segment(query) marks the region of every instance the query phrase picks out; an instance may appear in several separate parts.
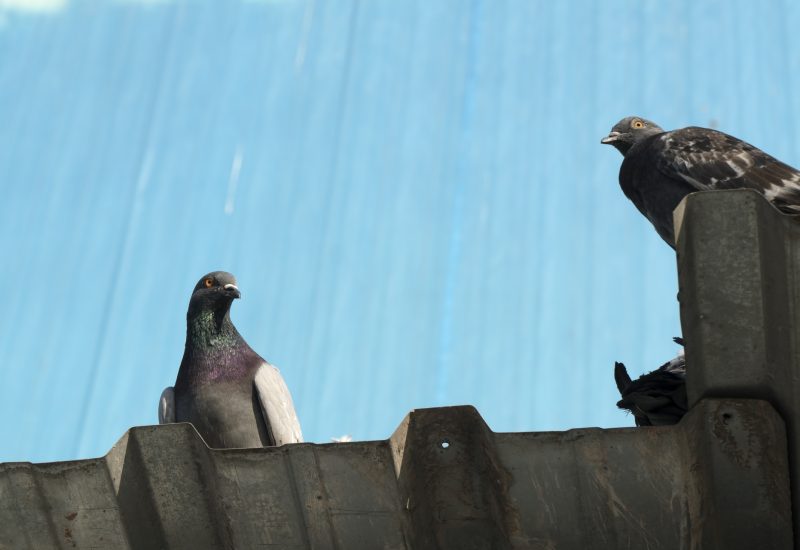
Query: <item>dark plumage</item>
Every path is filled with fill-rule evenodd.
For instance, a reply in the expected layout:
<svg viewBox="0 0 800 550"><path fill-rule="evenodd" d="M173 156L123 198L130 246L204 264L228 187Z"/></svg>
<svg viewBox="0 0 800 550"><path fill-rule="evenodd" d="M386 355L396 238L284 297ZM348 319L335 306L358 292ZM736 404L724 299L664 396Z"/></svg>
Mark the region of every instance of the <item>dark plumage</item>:
<svg viewBox="0 0 800 550"><path fill-rule="evenodd" d="M750 188L759 192L785 213L800 214L800 171L776 159L752 145L719 131L698 127L690 127L666 132L654 123L639 117L628 117L618 122L601 142L612 145L624 155L619 176L619 183L624 193L653 225L658 233L671 247L675 247L672 213L682 199L691 192L721 189Z"/></svg>
<svg viewBox="0 0 800 550"><path fill-rule="evenodd" d="M193 290L187 314L187 332L185 348L175 386L164 389L159 405L159 423L191 422L211 448L252 447L302 442L301 430L290 394L278 370L253 351L235 328L230 318L230 308L233 300L240 297L235 278L227 272L212 272L201 278Z"/></svg>
<svg viewBox="0 0 800 550"><path fill-rule="evenodd" d="M688 410L688 404L685 383L685 361L683 350L679 355L656 370L642 376L632 382L623 363L616 362L614 374L616 383L622 398L616 405L620 408L632 412L637 426L675 425ZM676 342L683 346L683 340L676 337Z"/></svg>

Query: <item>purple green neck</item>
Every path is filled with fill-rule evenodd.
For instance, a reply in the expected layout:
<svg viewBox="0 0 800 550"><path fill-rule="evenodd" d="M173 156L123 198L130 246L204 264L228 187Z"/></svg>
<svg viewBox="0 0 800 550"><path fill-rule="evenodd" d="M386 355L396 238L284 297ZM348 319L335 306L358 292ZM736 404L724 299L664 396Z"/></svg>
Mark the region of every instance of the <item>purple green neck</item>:
<svg viewBox="0 0 800 550"><path fill-rule="evenodd" d="M256 353L251 349L238 332L231 321L228 310L217 311L210 309L203 309L199 311L191 311L187 318L187 334L184 354L175 387L184 387L193 381L206 382L220 379L235 378L262 361Z"/></svg>
<svg viewBox="0 0 800 550"><path fill-rule="evenodd" d="M206 309L196 312L191 312L187 317L187 328L186 349L187 353L203 355L212 354L216 352L223 352L237 347L244 343L242 338L230 320L229 310L219 311Z"/></svg>

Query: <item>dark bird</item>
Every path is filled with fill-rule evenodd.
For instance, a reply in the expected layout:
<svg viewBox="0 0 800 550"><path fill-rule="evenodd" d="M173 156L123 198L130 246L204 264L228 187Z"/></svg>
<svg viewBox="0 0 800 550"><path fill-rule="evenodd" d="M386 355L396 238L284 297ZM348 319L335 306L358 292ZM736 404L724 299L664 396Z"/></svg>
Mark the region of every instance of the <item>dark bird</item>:
<svg viewBox="0 0 800 550"><path fill-rule="evenodd" d="M744 188L753 189L761 193L779 209L787 214L800 214L800 171L778 160L757 148L732 136L708 128L690 127L666 132L651 121L638 117L626 117L615 125L601 143L613 145L624 156L619 175L619 183L624 193L653 225L664 241L674 248L673 211L685 196L696 191Z"/></svg>
<svg viewBox="0 0 800 550"><path fill-rule="evenodd" d="M211 448L238 448L267 446L302 442L301 430L290 393L279 371L252 350L239 333L230 319L230 308L234 299L241 297L233 274L219 271L207 274L198 282L192 293L187 314L187 331L185 349L175 385L164 390L159 403L159 423L191 422Z"/></svg>
<svg viewBox="0 0 800 550"><path fill-rule="evenodd" d="M614 374L617 386L622 398L616 405L621 409L628 410L634 415L637 426L652 426L676 424L688 410L688 403L685 382L686 368L683 350L677 356L656 370L643 375L635 381L631 380L623 363L616 362ZM675 338L676 343L683 345L682 339Z"/></svg>

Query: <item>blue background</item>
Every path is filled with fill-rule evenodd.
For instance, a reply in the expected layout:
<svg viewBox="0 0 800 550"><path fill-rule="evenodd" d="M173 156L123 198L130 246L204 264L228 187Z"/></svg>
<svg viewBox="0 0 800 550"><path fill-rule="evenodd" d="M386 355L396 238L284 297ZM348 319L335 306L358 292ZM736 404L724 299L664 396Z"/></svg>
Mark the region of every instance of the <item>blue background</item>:
<svg viewBox="0 0 800 550"><path fill-rule="evenodd" d="M131 425L155 424L159 392L174 381L184 344L186 307L193 284L206 272L222 268L237 275L244 299L234 304L232 318L254 349L283 370L308 440L322 442L347 433L358 439L386 439L411 408L473 403L495 431L561 430L576 427L633 425L615 406L612 362L624 360L634 374L653 369L677 353L671 337L680 333L674 255L622 194L616 182L621 155L598 142L623 115L640 114L668 128L697 125L717 127L752 142L791 164L799 165L800 4L790 1L590 1L284 0L239 2L0 0L0 147L3 314L0 323L0 460L49 461L103 455Z"/></svg>

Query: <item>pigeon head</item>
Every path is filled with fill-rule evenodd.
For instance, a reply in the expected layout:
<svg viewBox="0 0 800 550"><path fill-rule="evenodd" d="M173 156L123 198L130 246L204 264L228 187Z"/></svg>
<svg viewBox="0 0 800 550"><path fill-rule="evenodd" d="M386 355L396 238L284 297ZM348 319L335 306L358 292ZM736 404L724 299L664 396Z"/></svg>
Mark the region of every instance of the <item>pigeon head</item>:
<svg viewBox="0 0 800 550"><path fill-rule="evenodd" d="M609 134L601 140L602 144L611 144L625 156L629 149L637 143L653 135L664 132L664 130L654 123L641 117L631 116L623 119L614 126Z"/></svg>
<svg viewBox="0 0 800 550"><path fill-rule="evenodd" d="M241 294L236 284L236 279L232 274L222 271L210 272L201 278L194 288L190 301L188 316L193 317L204 314L213 313L215 317L227 314L234 299L240 298Z"/></svg>

